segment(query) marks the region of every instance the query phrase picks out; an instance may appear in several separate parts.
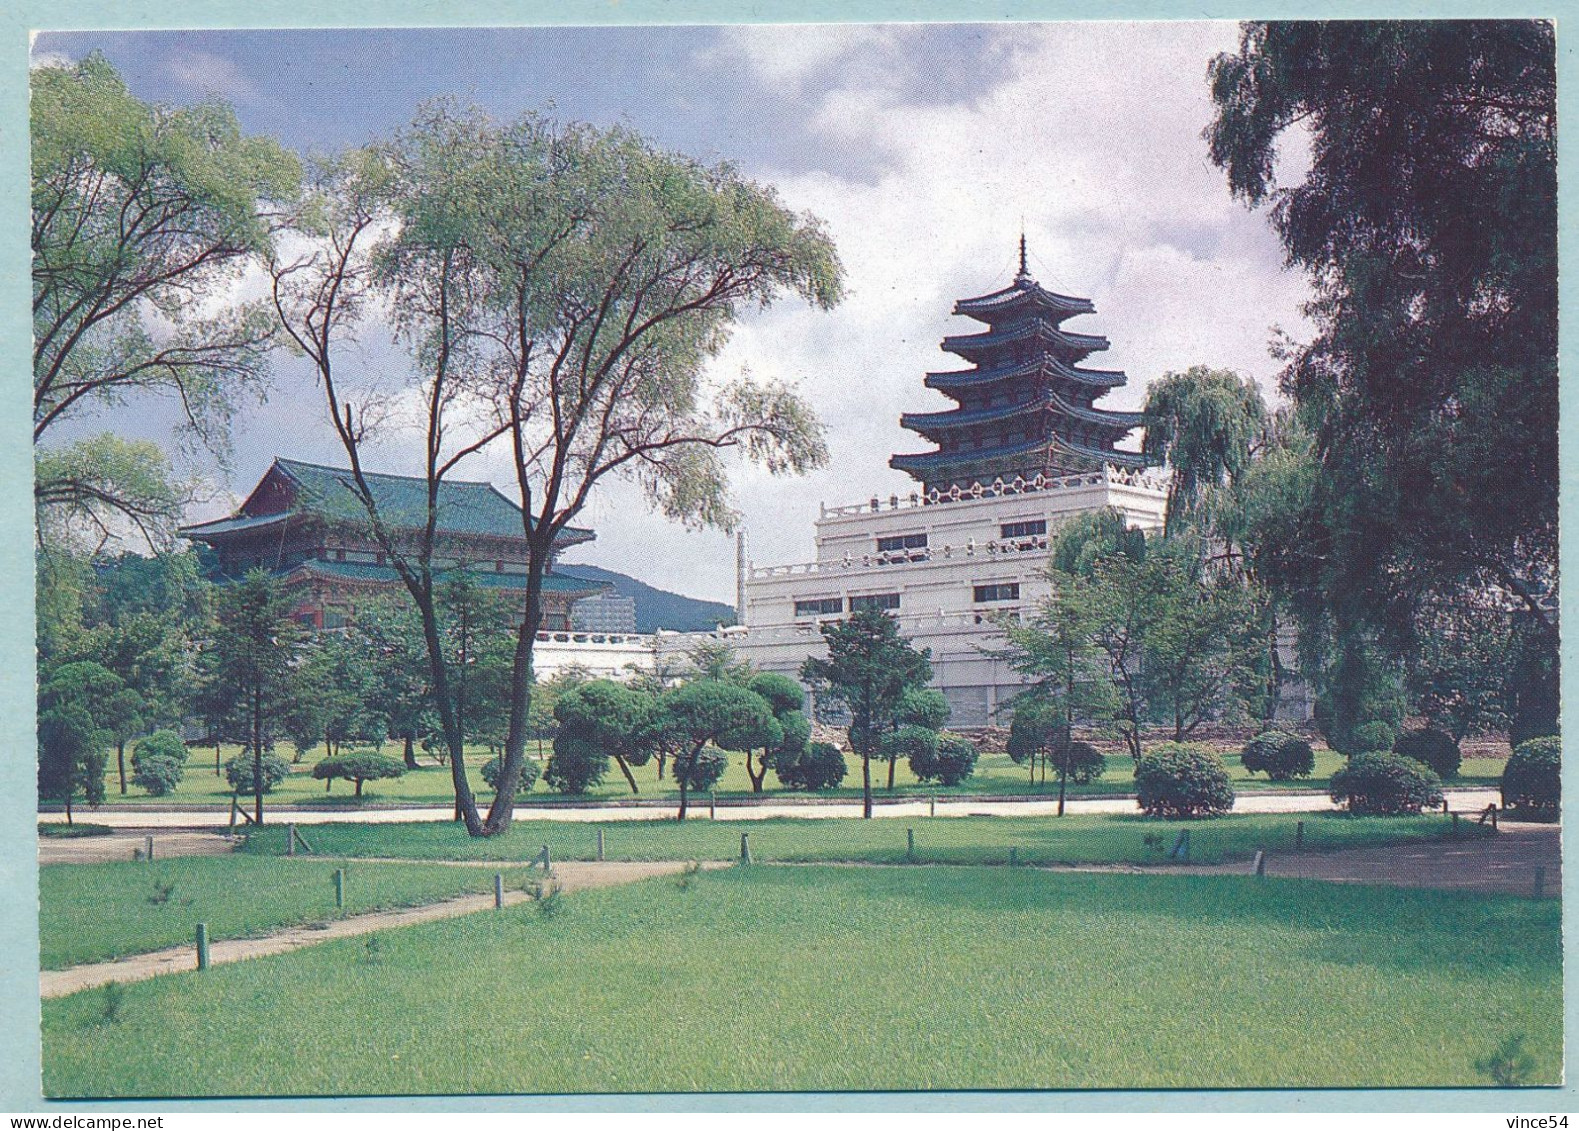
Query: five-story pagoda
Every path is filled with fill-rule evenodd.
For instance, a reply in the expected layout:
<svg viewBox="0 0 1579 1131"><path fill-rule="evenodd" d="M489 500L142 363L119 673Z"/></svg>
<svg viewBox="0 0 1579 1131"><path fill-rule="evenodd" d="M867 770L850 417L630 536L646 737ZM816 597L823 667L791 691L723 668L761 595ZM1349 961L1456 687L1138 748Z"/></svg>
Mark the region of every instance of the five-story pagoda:
<svg viewBox="0 0 1579 1131"><path fill-rule="evenodd" d="M1092 302L1043 289L1029 274L1022 235L1019 272L1009 288L956 302L953 312L987 324L987 332L945 337L941 348L964 359L972 369L929 373L924 383L958 402L958 407L940 412L903 414L901 424L939 445L936 452L892 456L889 465L922 481L928 494L970 489L975 484L1024 482L1101 470L1110 465L1137 470L1147 465L1141 453L1116 450L1116 443L1141 423L1140 413L1096 409L1095 400L1126 383L1124 372L1080 367L1089 354L1109 348L1105 337L1062 330L1065 319L1095 311Z"/></svg>

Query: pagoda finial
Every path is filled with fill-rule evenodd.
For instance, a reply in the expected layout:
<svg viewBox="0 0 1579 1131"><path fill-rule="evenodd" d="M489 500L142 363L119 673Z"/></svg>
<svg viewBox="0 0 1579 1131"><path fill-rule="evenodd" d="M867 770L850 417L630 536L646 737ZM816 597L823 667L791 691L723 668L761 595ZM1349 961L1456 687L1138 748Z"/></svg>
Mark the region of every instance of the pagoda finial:
<svg viewBox="0 0 1579 1131"><path fill-rule="evenodd" d="M1029 280L1026 236L1022 230L1019 242L1019 270L1016 281Z"/></svg>

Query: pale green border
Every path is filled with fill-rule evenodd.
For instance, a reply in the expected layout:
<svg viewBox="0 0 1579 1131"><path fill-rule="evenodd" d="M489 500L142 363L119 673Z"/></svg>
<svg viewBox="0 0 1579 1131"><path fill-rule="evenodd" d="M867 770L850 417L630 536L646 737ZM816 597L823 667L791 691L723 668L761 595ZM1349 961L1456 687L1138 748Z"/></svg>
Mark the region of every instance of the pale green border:
<svg viewBox="0 0 1579 1131"><path fill-rule="evenodd" d="M0 1112L81 1110L210 1111L702 1110L1239 1111L1470 1111L1538 1113L1579 1110L1579 1082L1570 1050L1565 1088L1512 1094L1486 1091L1396 1091L878 1094L476 1098L451 1097L353 1101L310 1100L44 1104L39 1092L35 833L34 820L31 474L28 398L26 81L29 30L161 28L581 24L1081 19L1328 18L1523 16L1559 18L1560 119L1574 122L1575 36L1565 20L1577 11L1575 0L1512 4L1495 2L1367 3L1350 0L1263 0L1257 4L1167 0L1005 0L1001 2L866 0L562 0L556 3L509 3L504 0L362 0L351 19L287 0L172 0L134 5L121 0L10 0L0 8L0 299L0 394L10 411L0 416L0 694ZM1579 657L1572 633L1564 633L1564 731L1575 734ZM1576 500L1575 429L1564 428L1561 442L1563 524L1568 527ZM1563 129L1560 168L1564 203L1574 199L1579 130ZM1567 1033L1575 1032L1574 960L1577 956L1572 900L1564 904L1568 963ZM1569 270L1575 251L1574 231L1564 228L1561 249L1563 310L1577 297ZM1560 352L1565 373L1574 361L1574 328L1564 319ZM1562 382L1563 419L1579 410L1573 381ZM1579 554L1571 538L1563 546L1563 573L1575 577ZM1565 872L1573 883L1576 861L1571 839L1565 845ZM1567 796L1573 797L1576 777L1570 765Z"/></svg>

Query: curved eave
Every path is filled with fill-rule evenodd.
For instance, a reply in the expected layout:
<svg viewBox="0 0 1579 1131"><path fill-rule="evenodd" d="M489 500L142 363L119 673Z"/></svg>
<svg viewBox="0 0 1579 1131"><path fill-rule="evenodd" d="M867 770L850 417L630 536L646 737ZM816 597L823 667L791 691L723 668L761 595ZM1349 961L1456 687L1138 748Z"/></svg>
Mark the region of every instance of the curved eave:
<svg viewBox="0 0 1579 1131"><path fill-rule="evenodd" d="M1007 288L986 295L958 300L954 307L954 313L990 324L1023 313L1045 313L1059 320L1080 314L1094 313L1095 307L1089 299L1065 295L1045 289L1037 283L1021 280Z"/></svg>
<svg viewBox="0 0 1579 1131"><path fill-rule="evenodd" d="M1055 436L1052 441L1052 446L1085 459L1132 469L1143 469L1151 465L1142 453L1121 451L1117 449L1096 449Z"/></svg>
<svg viewBox="0 0 1579 1131"><path fill-rule="evenodd" d="M949 410L931 413L902 414L901 426L936 441L958 429L1001 422L1024 416L1046 413L1070 418L1095 427L1109 434L1111 440L1118 440L1139 424L1139 414L1112 412L1070 404L1055 394L1019 403L972 410Z"/></svg>
<svg viewBox="0 0 1579 1131"><path fill-rule="evenodd" d="M913 474L933 471L947 467L956 467L1009 459L1042 451L1049 447L1049 439L1040 438L1015 445L1008 445L997 448L965 451L900 454L893 455L889 462L891 468Z"/></svg>
<svg viewBox="0 0 1579 1131"><path fill-rule="evenodd" d="M1106 390L1124 386L1128 381L1123 371L1083 369L1071 366L1054 357L1043 356L995 368L934 372L927 374L923 382L925 386L947 394L951 389L982 388L1001 382L1019 380L1047 375L1087 387Z"/></svg>
<svg viewBox="0 0 1579 1131"><path fill-rule="evenodd" d="M1018 324L1012 328L971 335L952 335L944 339L941 345L944 350L966 358L1032 339L1040 339L1055 347L1060 347L1080 356L1108 349L1110 344L1104 336L1081 334L1063 331L1044 318L1039 317Z"/></svg>

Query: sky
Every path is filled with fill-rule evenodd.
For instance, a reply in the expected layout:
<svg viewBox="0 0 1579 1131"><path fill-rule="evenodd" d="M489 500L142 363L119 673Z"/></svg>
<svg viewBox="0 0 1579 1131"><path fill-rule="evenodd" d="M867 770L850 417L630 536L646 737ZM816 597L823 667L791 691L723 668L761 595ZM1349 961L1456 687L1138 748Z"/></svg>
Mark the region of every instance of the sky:
<svg viewBox="0 0 1579 1131"><path fill-rule="evenodd" d="M727 160L825 222L846 270L847 298L829 313L789 300L743 317L713 366L791 382L822 414L832 455L828 468L797 479L774 478L744 463L733 468L734 497L755 565L811 561L817 507L911 492L914 481L887 466L889 455L932 447L898 425L900 412L944 409L953 403L921 385L926 372L964 367L937 344L976 325L949 315L954 300L997 290L1012 281L1023 231L1033 277L1050 289L1090 298L1097 308L1069 328L1107 336L1112 348L1088 363L1126 371L1129 384L1098 403L1107 408L1139 408L1149 382L1197 364L1237 370L1275 397L1278 365L1268 349L1276 329L1304 338L1307 280L1286 267L1266 214L1232 199L1200 136L1212 115L1205 73L1213 55L1236 48L1238 26L1229 22L1023 24L40 33L33 46L35 67L102 51L140 98L179 104L219 95L233 105L246 132L270 135L304 155L364 144L405 125L423 100L448 95L506 119L531 110L605 126L622 122L668 148L710 161ZM730 534L688 531L653 513L633 485L613 483L595 499L580 523L597 529L597 541L567 554L689 595L734 603L735 554ZM267 399L238 419L228 468L197 452L181 457L211 486L191 520L226 514L278 455L327 463L345 462L305 362L281 355ZM78 435L111 426L124 435L169 440L176 407L149 397L74 423ZM416 447L404 436L381 448L378 470L417 473ZM504 453L471 464L463 476L513 484ZM375 345L361 363L400 375L403 355ZM1304 156L1293 150L1280 159L1280 177L1298 179Z"/></svg>

